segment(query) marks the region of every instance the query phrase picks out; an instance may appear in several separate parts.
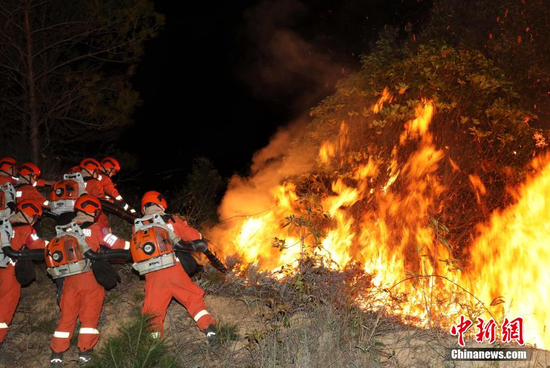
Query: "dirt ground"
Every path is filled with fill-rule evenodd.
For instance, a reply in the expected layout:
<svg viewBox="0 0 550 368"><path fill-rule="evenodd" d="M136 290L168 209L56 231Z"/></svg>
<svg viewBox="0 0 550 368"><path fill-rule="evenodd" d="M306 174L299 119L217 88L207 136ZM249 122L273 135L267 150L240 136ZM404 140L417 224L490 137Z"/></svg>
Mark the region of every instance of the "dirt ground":
<svg viewBox="0 0 550 368"><path fill-rule="evenodd" d="M165 323L166 335L170 339L173 351L183 367L236 367L235 362L254 361L254 356L258 351L251 348L251 337L269 329L273 320L274 309L264 300L248 295L217 295L210 293L205 298L210 313L223 325L236 326L237 339L225 343L220 351L210 351L205 338L183 306L174 301L170 304ZM464 367L470 368L501 367L528 368L535 367L550 367L550 352L534 349L532 359L527 362L463 362L446 360L447 348L456 347L456 338L444 333L408 327L383 318L364 328L375 343L375 351L364 352L374 356L371 367ZM49 367L50 350L49 345L59 317L55 294L55 285L47 275L43 264L37 266L37 280L30 286L22 289L21 301L0 353L0 367L11 367L40 368ZM108 338L116 333L120 324L129 318L134 310L141 307L143 298L143 281L132 272L129 265L118 266L123 282L113 290L107 291L99 326L101 337L96 349L100 348ZM280 336L295 336L299 331L311 327L314 323L306 313L296 312L288 316L285 332ZM76 339L72 338L72 346L65 355L66 367L76 367L77 354ZM324 340L330 345L335 333L328 325L325 330L318 327L317 342L322 346ZM322 366L298 359L290 366L295 367ZM466 347L481 347L484 346L471 341ZM284 367L281 363L263 366ZM261 362L251 366L263 367ZM339 366L331 363L324 366ZM371 348L355 347L366 350Z"/></svg>

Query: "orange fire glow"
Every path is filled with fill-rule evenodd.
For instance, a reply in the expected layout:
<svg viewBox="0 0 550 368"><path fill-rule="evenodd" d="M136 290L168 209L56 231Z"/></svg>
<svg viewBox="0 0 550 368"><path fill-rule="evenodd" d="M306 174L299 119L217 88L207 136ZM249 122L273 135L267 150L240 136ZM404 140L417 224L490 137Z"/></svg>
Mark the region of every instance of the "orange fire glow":
<svg viewBox="0 0 550 368"><path fill-rule="evenodd" d="M385 171L372 157L366 163L353 168L353 172L337 176L330 184L330 192L311 199L300 196L297 185L281 176L284 166L269 167L248 179L234 177L220 209L224 222L208 234L222 249L225 255L238 254L245 264L257 264L262 270L276 270L283 266L295 266L302 255L313 253L330 261L327 266L340 270L353 262L361 264L366 272L373 275L373 282L380 294L379 307L389 295L380 290L390 290L407 295L406 301L391 312L406 321L422 327L436 325L445 328L456 322L457 314L469 315L464 303L458 303L456 298L469 299L457 285L461 286L477 297L488 307L496 297L503 296L504 303L488 308L494 316L514 318L520 316L526 320L525 340L540 347L550 347L550 336L544 330L550 316L546 309L550 302L545 282L546 266L550 264L550 252L546 250L550 232L550 225L544 220L550 213L550 202L544 194L550 193L550 159L538 160L535 164L540 172L517 191L517 204L492 215L490 222L478 226L479 232L471 246L470 263L462 270L456 266L452 247L444 239L446 228L436 221L443 205L443 195L449 191L436 175L443 159L450 161L455 172L461 169L434 144L430 129L434 108L432 101L423 101L415 110L415 118L407 122L392 155L392 162ZM339 135L321 144L317 152L315 165L327 165L332 162L345 163L349 132L346 122L341 122ZM479 177L470 175L469 179L480 203L487 189ZM380 99L371 108L371 113L378 114L384 105L392 102L392 95L385 89ZM398 148L405 145L414 147L407 157L398 156ZM383 186L373 184L381 175L386 179ZM417 282L401 282L406 279Z"/></svg>

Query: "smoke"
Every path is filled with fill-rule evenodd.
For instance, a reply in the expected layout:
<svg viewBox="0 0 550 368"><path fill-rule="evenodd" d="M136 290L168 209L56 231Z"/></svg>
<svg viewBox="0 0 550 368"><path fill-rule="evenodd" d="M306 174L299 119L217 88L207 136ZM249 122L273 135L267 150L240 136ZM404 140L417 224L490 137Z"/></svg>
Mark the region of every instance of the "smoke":
<svg viewBox="0 0 550 368"><path fill-rule="evenodd" d="M246 37L252 45L246 59L250 61L241 72L244 81L258 97L272 101L287 101L281 108L300 118L292 120L285 128L280 128L271 139L267 146L254 153L249 177L243 177L236 175L231 178L226 193L218 210L222 223L208 234L215 243L228 237L227 230L231 229L235 221L270 210L273 206L273 190L287 178L311 171L316 162L317 148L299 143L306 131L310 120L307 111L323 97L331 93L337 80L341 75L341 68L316 46L314 41L310 41L293 30L299 21L308 15L308 9L299 0L266 0L244 12Z"/></svg>
<svg viewBox="0 0 550 368"><path fill-rule="evenodd" d="M316 150L292 142L297 142L303 135L308 122L307 118L302 118L295 121L285 128L281 128L271 140L268 145L254 154L251 169L251 175L246 178L236 175L230 179L227 191L219 208L220 218L226 220L237 217L253 215L269 209L273 204L272 190L286 178L309 172L315 162Z"/></svg>
<svg viewBox="0 0 550 368"><path fill-rule="evenodd" d="M246 66L240 71L245 82L253 91L255 95L269 100L290 101L290 105L284 108L299 114L314 104L323 96L327 95L333 88L337 79L341 77L342 69L331 60L328 50L320 51L321 44L318 40L320 35L312 35L308 39L295 31L299 24L310 16L310 10L301 2L297 0L266 0L244 12L245 25L244 30L246 39L250 45Z"/></svg>

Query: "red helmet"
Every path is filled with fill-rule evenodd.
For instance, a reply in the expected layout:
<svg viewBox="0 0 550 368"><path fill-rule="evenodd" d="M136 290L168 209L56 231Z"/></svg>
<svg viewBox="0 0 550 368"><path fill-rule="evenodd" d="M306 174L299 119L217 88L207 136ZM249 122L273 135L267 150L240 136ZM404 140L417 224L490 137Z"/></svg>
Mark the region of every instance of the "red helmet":
<svg viewBox="0 0 550 368"><path fill-rule="evenodd" d="M76 173L80 173L81 169L79 165L75 165L77 166L72 166L67 173L70 174Z"/></svg>
<svg viewBox="0 0 550 368"><path fill-rule="evenodd" d="M141 207L143 212L145 211L145 207L150 203L159 205L162 206L165 210L167 207L167 202L165 198L164 198L162 194L156 191L147 191L143 196L141 202Z"/></svg>
<svg viewBox="0 0 550 368"><path fill-rule="evenodd" d="M101 209L101 204L99 200L95 197L87 194L83 194L85 195L80 196L76 202L74 207L76 211L80 211L92 216L96 217L98 213Z"/></svg>
<svg viewBox="0 0 550 368"><path fill-rule="evenodd" d="M41 217L42 215L42 208L40 204L36 201L28 199L27 200L23 200L16 205L17 211L25 213L27 216L32 217Z"/></svg>
<svg viewBox="0 0 550 368"><path fill-rule="evenodd" d="M41 174L41 170L35 164L31 163L24 163L19 166L19 176L35 175L35 177L39 177Z"/></svg>
<svg viewBox="0 0 550 368"><path fill-rule="evenodd" d="M85 158L80 162L79 167L83 170L85 170L93 176L94 172L99 172L101 169L101 164L96 159L90 158Z"/></svg>
<svg viewBox="0 0 550 368"><path fill-rule="evenodd" d="M5 157L0 159L0 171L8 172L11 169L15 167L16 167L16 160L12 158L8 157Z"/></svg>
<svg viewBox="0 0 550 368"><path fill-rule="evenodd" d="M107 171L111 170L111 175L114 175L119 172L121 168L119 163L115 158L111 157L106 157L101 161L101 165L102 165L105 171Z"/></svg>

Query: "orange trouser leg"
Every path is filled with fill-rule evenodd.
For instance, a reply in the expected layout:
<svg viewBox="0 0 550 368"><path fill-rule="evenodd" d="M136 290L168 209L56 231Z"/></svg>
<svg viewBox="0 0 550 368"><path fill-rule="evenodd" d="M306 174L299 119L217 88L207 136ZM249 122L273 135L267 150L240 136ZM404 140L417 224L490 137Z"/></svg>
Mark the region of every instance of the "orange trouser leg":
<svg viewBox="0 0 550 368"><path fill-rule="evenodd" d="M184 305L190 314L197 323L198 327L203 331L211 325L215 324L215 321L212 316L208 313L204 299L204 291L191 281L189 277L179 264L174 267L173 275L170 280L172 284L171 288L173 297Z"/></svg>
<svg viewBox="0 0 550 368"><path fill-rule="evenodd" d="M59 353L66 351L70 346L70 340L74 332L80 306L80 298L78 289L74 287L74 283L69 282L72 280L64 279L62 295L60 303L61 315L58 325L54 333L50 346L53 351Z"/></svg>
<svg viewBox="0 0 550 368"><path fill-rule="evenodd" d="M79 317L81 325L79 332L78 343L78 347L81 352L89 350L93 348L99 339L99 331L97 330L97 326L100 316L104 299L105 289L100 285L98 284L83 291L81 295L81 301L79 313Z"/></svg>
<svg viewBox="0 0 550 368"><path fill-rule="evenodd" d="M13 265L9 265L8 268L4 268L0 269L0 342L3 342L8 330L8 327L11 322L19 301L21 292L21 287L16 279Z"/></svg>
<svg viewBox="0 0 550 368"><path fill-rule="evenodd" d="M151 316L149 328L156 333L160 333L157 337L163 336L164 332L163 324L167 309L172 297L169 280L170 275L160 270L146 275L144 305L142 310L142 314Z"/></svg>

